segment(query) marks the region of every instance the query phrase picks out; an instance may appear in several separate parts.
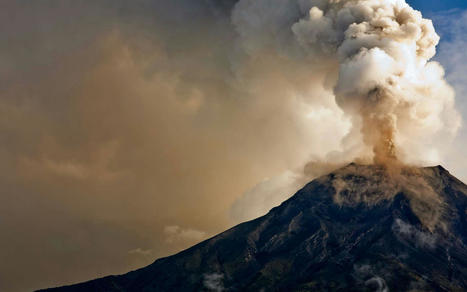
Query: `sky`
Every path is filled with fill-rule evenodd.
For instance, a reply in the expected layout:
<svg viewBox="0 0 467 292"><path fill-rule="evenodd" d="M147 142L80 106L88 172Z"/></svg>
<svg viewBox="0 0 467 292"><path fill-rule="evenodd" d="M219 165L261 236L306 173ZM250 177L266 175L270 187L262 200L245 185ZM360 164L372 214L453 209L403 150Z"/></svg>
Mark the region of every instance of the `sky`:
<svg viewBox="0 0 467 292"><path fill-rule="evenodd" d="M448 10L453 9L465 9L467 8L467 4L465 1L461 0L450 0L446 1L430 0L410 0L406 2L408 3L413 7L423 12L424 13L436 13L436 12Z"/></svg>
<svg viewBox="0 0 467 292"><path fill-rule="evenodd" d="M27 2L10 0L0 3L0 156L0 291L17 292L73 283L107 275L123 273L149 264L157 258L172 254L220 232L240 222L260 215L289 196L308 180L334 168L334 158L340 148L340 140L349 130L348 121L327 92L316 84L329 82L309 72L309 63L303 62L299 53L288 59L282 51L260 49L251 41L243 47L237 42L239 31L233 28L230 13L234 0L210 1L174 0L108 0L96 1L74 0L51 0ZM421 1L409 1L415 7L434 20L437 31L442 37L435 60L444 65L447 80L456 90L456 107L466 121L467 117L466 43L467 5L465 1ZM440 162L455 175L467 181L467 128L463 126ZM270 43L267 33L261 34L259 40ZM314 66L315 73L328 69ZM305 96L312 89L313 97Z"/></svg>
<svg viewBox="0 0 467 292"><path fill-rule="evenodd" d="M414 8L418 9L433 20L436 29L441 38L437 55L434 59L442 63L446 71L447 80L455 89L457 97L456 102L459 109L465 120L467 116L467 86L466 69L464 65L467 60L467 56L463 51L465 47L467 36L466 32L467 16L465 12L467 9L467 2L463 1L408 1ZM454 146L453 154L445 160L445 165L456 175L465 181L467 178L467 159L464 153L465 146L467 142L467 129L464 124L453 144Z"/></svg>
<svg viewBox="0 0 467 292"><path fill-rule="evenodd" d="M467 36L465 30L467 23L467 2L460 0L439 1L431 0L427 1L417 0L406 1L413 7L423 13L423 15L433 20L437 33L442 37L438 46L437 53L435 60L440 62L446 71L447 80L455 88L456 94L456 103L465 121L467 114L467 82L465 64L467 57L463 50L465 48ZM445 159L444 164L456 175L465 181L467 178L467 159L464 153L464 149L467 141L467 128L463 126L453 144L453 151L451 155Z"/></svg>

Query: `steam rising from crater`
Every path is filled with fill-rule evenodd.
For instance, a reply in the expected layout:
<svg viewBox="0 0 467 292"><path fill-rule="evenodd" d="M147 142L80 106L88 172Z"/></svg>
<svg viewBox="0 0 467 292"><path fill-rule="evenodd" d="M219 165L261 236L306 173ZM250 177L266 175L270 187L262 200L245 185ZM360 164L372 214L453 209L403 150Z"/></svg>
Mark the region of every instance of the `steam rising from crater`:
<svg viewBox="0 0 467 292"><path fill-rule="evenodd" d="M337 104L351 120L351 130L344 139L342 156L346 159L372 159L377 163L398 159L404 162L412 162L436 160L438 151L431 145L434 139L453 136L460 126L460 116L454 108L454 92L444 79L444 71L440 64L430 60L435 54L439 39L430 20L424 19L420 12L414 10L403 0L304 0L292 1L270 0L240 0L233 14L233 21L241 37L242 45L251 55L260 54L264 48L272 46L284 57L309 64L309 75L323 74L324 87L331 92Z"/></svg>

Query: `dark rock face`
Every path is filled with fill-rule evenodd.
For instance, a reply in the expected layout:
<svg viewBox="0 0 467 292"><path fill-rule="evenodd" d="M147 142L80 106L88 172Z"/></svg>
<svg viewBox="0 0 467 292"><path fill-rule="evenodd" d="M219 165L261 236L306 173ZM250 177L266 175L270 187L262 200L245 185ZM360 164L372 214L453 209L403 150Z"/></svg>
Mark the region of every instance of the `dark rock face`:
<svg viewBox="0 0 467 292"><path fill-rule="evenodd" d="M178 254L158 260L146 267L120 276L112 276L72 286L50 289L50 291L467 291L467 186L452 176L441 167L399 170L394 173L378 166L361 166L352 164L315 180L263 217L237 226Z"/></svg>

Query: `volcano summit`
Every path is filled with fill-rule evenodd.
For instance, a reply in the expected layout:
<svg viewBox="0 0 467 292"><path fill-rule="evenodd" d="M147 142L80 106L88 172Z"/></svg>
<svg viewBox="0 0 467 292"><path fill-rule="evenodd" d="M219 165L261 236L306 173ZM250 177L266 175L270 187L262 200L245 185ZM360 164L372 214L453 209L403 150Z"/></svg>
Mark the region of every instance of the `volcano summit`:
<svg viewBox="0 0 467 292"><path fill-rule="evenodd" d="M312 181L290 198L264 216L237 226L175 255L157 260L151 265L124 275L107 277L75 285L47 290L52 291L466 291L467 284L467 186L441 167L388 169L381 166L367 166L352 164Z"/></svg>

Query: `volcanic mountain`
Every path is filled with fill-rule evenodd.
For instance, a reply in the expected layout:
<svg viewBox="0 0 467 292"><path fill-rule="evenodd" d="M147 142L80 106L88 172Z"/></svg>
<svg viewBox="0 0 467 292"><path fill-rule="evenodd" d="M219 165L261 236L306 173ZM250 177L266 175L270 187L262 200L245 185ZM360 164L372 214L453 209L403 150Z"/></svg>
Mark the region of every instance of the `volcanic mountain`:
<svg viewBox="0 0 467 292"><path fill-rule="evenodd" d="M111 276L75 285L47 290L52 291L467 291L467 186L451 175L441 166L426 168L368 166L352 164L312 181L290 198L264 216L237 226L175 255L159 259L147 267L119 276Z"/></svg>

